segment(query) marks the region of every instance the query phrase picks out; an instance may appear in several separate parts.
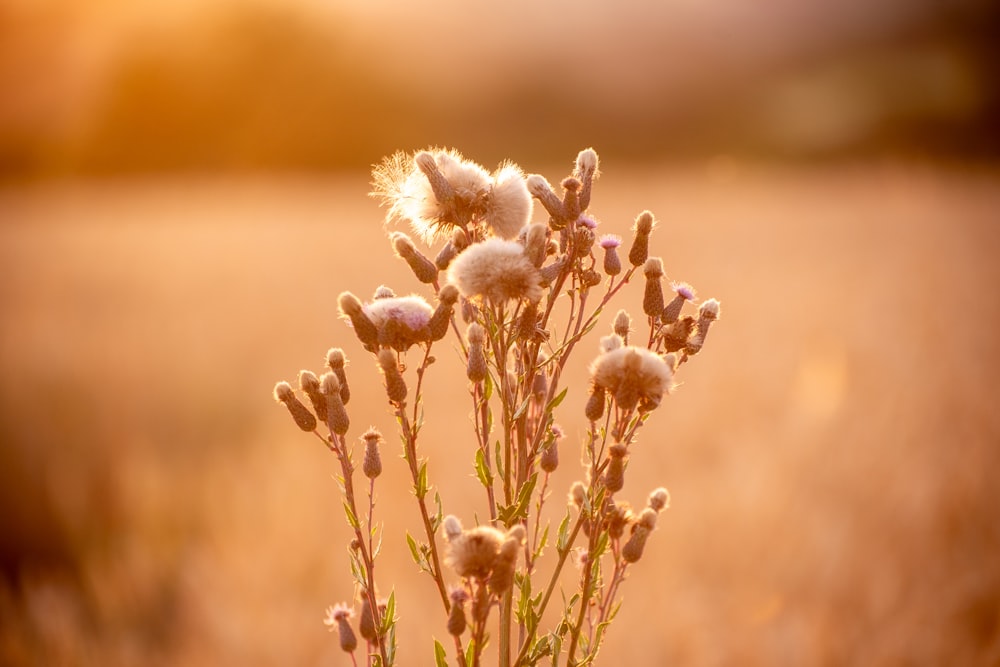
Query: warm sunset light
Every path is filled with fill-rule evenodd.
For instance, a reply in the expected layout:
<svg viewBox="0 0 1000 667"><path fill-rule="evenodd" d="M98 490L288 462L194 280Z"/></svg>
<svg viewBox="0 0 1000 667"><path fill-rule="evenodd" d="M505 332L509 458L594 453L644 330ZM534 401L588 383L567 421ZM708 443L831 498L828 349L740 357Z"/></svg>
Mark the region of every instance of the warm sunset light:
<svg viewBox="0 0 1000 667"><path fill-rule="evenodd" d="M1000 196L997 8L978 0L948 6L928 1L511 2L3 0L0 11L0 665L428 665L529 665L575 665L596 654L593 665L991 665L1000 663L1000 523L992 480L1000 466L996 335Z"/></svg>

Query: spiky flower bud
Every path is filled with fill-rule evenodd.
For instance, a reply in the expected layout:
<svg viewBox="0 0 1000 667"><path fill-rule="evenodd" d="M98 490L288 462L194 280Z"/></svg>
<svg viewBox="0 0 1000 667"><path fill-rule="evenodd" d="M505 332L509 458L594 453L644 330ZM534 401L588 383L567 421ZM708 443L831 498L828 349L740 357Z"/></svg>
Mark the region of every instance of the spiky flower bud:
<svg viewBox="0 0 1000 667"><path fill-rule="evenodd" d="M591 392L585 407L585 415L591 422L595 422L603 417L606 399L605 390L602 386L593 385Z"/></svg>
<svg viewBox="0 0 1000 667"><path fill-rule="evenodd" d="M437 307L431 317L428 326L431 341L438 341L444 338L447 332L454 310L454 306L458 299L459 295L458 290L454 285L446 284L441 289L438 295L439 301Z"/></svg>
<svg viewBox="0 0 1000 667"><path fill-rule="evenodd" d="M467 336L469 343L469 354L467 362L467 377L473 382L482 382L485 378L487 374L487 362L484 349L485 332L482 326L474 322L468 326L467 332Z"/></svg>
<svg viewBox="0 0 1000 667"><path fill-rule="evenodd" d="M310 371L306 370L301 370L299 374L299 386L301 391L307 395L312 405L316 416L319 421L323 422L327 421L326 399L322 393L318 377Z"/></svg>
<svg viewBox="0 0 1000 667"><path fill-rule="evenodd" d="M434 263L438 270L442 271L446 271L450 265L451 261L457 256L458 252L454 244L449 240L441 249L435 257Z"/></svg>
<svg viewBox="0 0 1000 667"><path fill-rule="evenodd" d="M400 372L395 353L391 350L387 349L381 349L378 354L378 359L379 365L383 373L388 399L393 403L400 405L404 403L407 395L407 387L404 378Z"/></svg>
<svg viewBox="0 0 1000 667"><path fill-rule="evenodd" d="M692 332L695 328L696 322L694 318L690 316L686 316L661 329L663 339L664 349L667 352L675 352L686 348L687 344Z"/></svg>
<svg viewBox="0 0 1000 667"><path fill-rule="evenodd" d="M649 247L649 237L652 230L655 225L655 220L651 212L647 210L640 213L635 222L633 242L629 254L629 259L632 266L638 267L643 265L648 257Z"/></svg>
<svg viewBox="0 0 1000 667"><path fill-rule="evenodd" d="M340 388L341 400L345 406L350 400L350 391L346 376L345 365L346 367L346 358L344 352L339 348L330 348L327 353L326 359L327 365L336 375L340 383Z"/></svg>
<svg viewBox="0 0 1000 667"><path fill-rule="evenodd" d="M643 302L643 310L646 315L655 318L661 316L664 310L664 300L661 282L661 278L664 274L662 260L657 257L650 257L644 264L643 271L646 278Z"/></svg>
<svg viewBox="0 0 1000 667"><path fill-rule="evenodd" d="M581 181L581 188L578 196L580 210L586 210L589 206L591 197L593 181L597 179L599 161L597 153L591 148L587 148L579 153L576 160L576 167L573 174Z"/></svg>
<svg viewBox="0 0 1000 667"><path fill-rule="evenodd" d="M414 162L427 179L431 187L433 194L437 201L443 205L450 204L454 197L454 189L440 170L435 159L434 155L426 151L421 151L414 156Z"/></svg>
<svg viewBox="0 0 1000 667"><path fill-rule="evenodd" d="M689 338L685 347L685 352L688 356L692 356L696 354L702 349L710 327L713 322L718 319L720 310L720 303L714 298L703 302L699 309L699 316L694 335Z"/></svg>
<svg viewBox="0 0 1000 667"><path fill-rule="evenodd" d="M331 431L339 435L343 435L347 433L350 424L347 412L341 398L339 381L335 373L327 372L320 378L322 392L326 403L327 423Z"/></svg>
<svg viewBox="0 0 1000 667"><path fill-rule="evenodd" d="M620 274L622 269L621 261L617 250L621 243L621 238L614 235L605 235L600 238L599 243L600 247L604 250L603 267L604 272L609 276L614 276Z"/></svg>
<svg viewBox="0 0 1000 667"><path fill-rule="evenodd" d="M382 440L381 434L373 426L361 436L365 446L365 452L362 467L363 474L370 479L375 479L382 473L382 464L380 455L379 446Z"/></svg>
<svg viewBox="0 0 1000 667"><path fill-rule="evenodd" d="M293 418L297 426L302 430L308 432L315 430L317 421L315 417L295 395L291 385L286 382L282 381L276 384L273 393L275 400L284 404Z"/></svg>
<svg viewBox="0 0 1000 667"><path fill-rule="evenodd" d="M609 452L610 456L610 460L605 479L605 486L610 492L615 493L621 490L624 485L624 477L625 457L627 453L627 449L625 445L619 443L611 446Z"/></svg>
<svg viewBox="0 0 1000 667"><path fill-rule="evenodd" d="M464 633L467 626L466 616L464 607L465 603L468 599L468 594L464 588L453 588L449 594L451 604L447 626L447 632L453 636L457 637Z"/></svg>
<svg viewBox="0 0 1000 667"><path fill-rule="evenodd" d="M546 287L552 285L563 270L569 259L565 256L561 256L552 263L546 266L542 267L539 273L541 278L540 285Z"/></svg>
<svg viewBox="0 0 1000 667"><path fill-rule="evenodd" d="M367 349L374 349L378 344L378 331L375 325L364 312L362 303L356 296L349 292L342 292L338 299L341 315L349 319L356 335Z"/></svg>
<svg viewBox="0 0 1000 667"><path fill-rule="evenodd" d="M540 268L544 262L547 253L548 233L548 226L542 223L535 223L527 227L527 231L525 239L525 249L524 254L536 268Z"/></svg>
<svg viewBox="0 0 1000 667"><path fill-rule="evenodd" d="M581 481L577 481L572 484L569 494L570 503L579 508L583 508L586 502L587 491L585 486Z"/></svg>
<svg viewBox="0 0 1000 667"><path fill-rule="evenodd" d="M659 512L668 507L670 502L670 496L669 491L665 488L661 487L654 490L649 494L648 501L648 506L655 511Z"/></svg>
<svg viewBox="0 0 1000 667"><path fill-rule="evenodd" d="M632 513L628 503L617 503L611 501L606 512L609 536L614 539L618 539L622 537L625 529L632 518Z"/></svg>
<svg viewBox="0 0 1000 667"><path fill-rule="evenodd" d="M547 473L552 473L557 469L559 464L558 445L558 439L552 438L542 451L539 460L539 465L542 470Z"/></svg>
<svg viewBox="0 0 1000 667"><path fill-rule="evenodd" d="M348 621L352 613L349 607L343 604L339 604L327 609L327 616L323 623L329 627L330 631L337 630L339 638L339 643L342 650L348 653L352 653L357 647L357 639Z"/></svg>
<svg viewBox="0 0 1000 667"><path fill-rule="evenodd" d="M642 556L643 552L650 530L642 526L637 524L634 528L628 540L622 549L622 557L625 562L630 563L638 562Z"/></svg>
<svg viewBox="0 0 1000 667"><path fill-rule="evenodd" d="M395 253L407 263L419 281L426 284L432 284L437 280L438 272L437 266L417 249L410 238L406 234L397 231L392 233L390 237Z"/></svg>
<svg viewBox="0 0 1000 667"><path fill-rule="evenodd" d="M562 201L558 198L545 178L536 174L532 174L527 177L526 184L531 195L538 199L551 217L554 229L559 229L565 226L567 217L564 210Z"/></svg>
<svg viewBox="0 0 1000 667"><path fill-rule="evenodd" d="M563 207L565 219L571 222L576 220L579 216L581 212L581 208L579 200L579 192L582 185L577 178L571 176L564 179L561 184L564 190Z"/></svg>
<svg viewBox="0 0 1000 667"><path fill-rule="evenodd" d="M361 590L360 594L361 602L361 610L359 620L359 632L363 639L370 643L376 642L378 637L378 630L375 617L371 603L370 597L366 590Z"/></svg>
<svg viewBox="0 0 1000 667"><path fill-rule="evenodd" d="M463 528L460 520L455 515L447 515L443 521L443 526L446 538L451 542L462 534Z"/></svg>
<svg viewBox="0 0 1000 667"><path fill-rule="evenodd" d="M678 320L683 306L685 302L693 300L695 295L693 289L687 283L673 283L671 286L675 293L674 297L665 307L661 318L664 324L669 324Z"/></svg>
<svg viewBox="0 0 1000 667"><path fill-rule="evenodd" d="M631 329L631 319L626 310L619 310L615 318L613 326L613 331L622 339L625 344L628 344L628 340Z"/></svg>

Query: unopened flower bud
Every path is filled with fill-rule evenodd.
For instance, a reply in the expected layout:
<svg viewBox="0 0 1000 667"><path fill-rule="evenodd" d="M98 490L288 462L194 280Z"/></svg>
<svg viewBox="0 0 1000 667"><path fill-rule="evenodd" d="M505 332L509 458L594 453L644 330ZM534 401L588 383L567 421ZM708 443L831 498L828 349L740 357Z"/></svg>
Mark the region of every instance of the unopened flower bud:
<svg viewBox="0 0 1000 667"><path fill-rule="evenodd" d="M378 637L378 630L370 599L366 591L361 590L361 609L359 621L359 633L368 643L374 643Z"/></svg>
<svg viewBox="0 0 1000 667"><path fill-rule="evenodd" d="M343 651L351 653L357 648L357 639L348 621L351 614L351 609L341 604L328 608L327 617L323 622L329 627L331 631L336 628L338 632L340 646Z"/></svg>
<svg viewBox="0 0 1000 667"><path fill-rule="evenodd" d="M448 241L441 249L435 257L434 263L438 270L443 271L447 270L451 262L458 254L457 250L452 242Z"/></svg>
<svg viewBox="0 0 1000 667"><path fill-rule="evenodd" d="M660 487L651 492L648 499L648 506L657 512L659 512L668 507L670 502L670 496L669 492L666 488Z"/></svg>
<svg viewBox="0 0 1000 667"><path fill-rule="evenodd" d="M459 295L458 290L454 285L446 284L441 289L438 296L439 300L437 307L432 315L428 324L428 328L430 332L430 341L436 341L441 340L446 335L454 310L454 306L458 299Z"/></svg>
<svg viewBox="0 0 1000 667"><path fill-rule="evenodd" d="M692 288L685 283L675 283L670 286L675 292L675 296L665 307L662 316L662 320L664 324L669 324L678 320L684 303L694 299L694 292Z"/></svg>
<svg viewBox="0 0 1000 667"><path fill-rule="evenodd" d="M558 467L559 462L558 449L558 444L556 439L552 439L546 447L542 450L539 461L539 465L542 470L547 473L553 473Z"/></svg>
<svg viewBox="0 0 1000 667"><path fill-rule="evenodd" d="M691 334L695 327L696 322L692 316L685 316L679 320L661 329L663 338L664 348L665 352L675 352L686 348Z"/></svg>
<svg viewBox="0 0 1000 667"><path fill-rule="evenodd" d="M627 345L630 332L631 332L631 318L625 310L619 310L615 318L613 326L613 330L623 341Z"/></svg>
<svg viewBox="0 0 1000 667"><path fill-rule="evenodd" d="M484 350L485 333L483 327L477 323L473 322L467 329L467 336L469 343L469 348L467 364L467 377L473 382L482 382L485 378L487 374L487 363Z"/></svg>
<svg viewBox="0 0 1000 667"><path fill-rule="evenodd" d="M634 529L625 545L622 549L622 557L625 562L630 563L635 563L642 557L643 551L650 531L641 525L637 525Z"/></svg>
<svg viewBox="0 0 1000 667"><path fill-rule="evenodd" d="M597 154L591 147L580 152L577 157L574 174L581 182L581 188L578 196L580 210L586 210L589 206L592 190L592 185L598 174L598 166L599 162Z"/></svg>
<svg viewBox="0 0 1000 667"><path fill-rule="evenodd" d="M587 494L585 485L582 482L578 481L572 484L569 494L569 499L572 504L579 508L583 508L586 501L586 494Z"/></svg>
<svg viewBox="0 0 1000 667"><path fill-rule="evenodd" d="M579 192L582 185L579 180L572 176L564 179L561 184L564 190L563 207L565 219L570 222L575 221L580 214L581 210L579 199Z"/></svg>
<svg viewBox="0 0 1000 667"><path fill-rule="evenodd" d="M604 387L593 385L591 392L585 407L585 416L592 422L596 422L603 416L605 407L606 397Z"/></svg>
<svg viewBox="0 0 1000 667"><path fill-rule="evenodd" d="M393 232L390 237L395 253L407 263L419 281L426 284L432 284L437 280L438 272L438 267L417 249L410 238L402 232Z"/></svg>
<svg viewBox="0 0 1000 667"><path fill-rule="evenodd" d="M568 260L566 256L562 256L552 263L541 268L539 272L541 279L540 283L544 288L554 283L564 268Z"/></svg>
<svg viewBox="0 0 1000 667"><path fill-rule="evenodd" d="M648 257L649 247L649 236L655 224L655 220L651 212L647 211L643 211L637 218L634 227L634 232L633 243L629 253L629 259L631 264L636 267L643 265Z"/></svg>
<svg viewBox="0 0 1000 667"><path fill-rule="evenodd" d="M390 402L401 405L405 402L407 391L405 380L400 372L395 353L391 350L387 349L381 349L378 354L378 359L379 365L383 373L386 390Z"/></svg>
<svg viewBox="0 0 1000 667"><path fill-rule="evenodd" d="M478 309L474 303L469 299L461 296L460 303L462 320L467 324L476 322L478 318Z"/></svg>
<svg viewBox="0 0 1000 667"><path fill-rule="evenodd" d="M606 235L600 238L599 244L604 251L603 265L603 269L606 274L610 276L614 276L620 274L622 269L621 261L617 250L621 243L621 238L613 235Z"/></svg>
<svg viewBox="0 0 1000 667"><path fill-rule="evenodd" d="M554 229L559 229L565 226L566 222L566 217L562 202L553 191L547 180L542 176L533 174L528 176L526 182L529 191L543 206L551 217Z"/></svg>
<svg viewBox="0 0 1000 667"><path fill-rule="evenodd" d="M548 226L542 223L534 223L527 227L527 231L525 239L525 255L536 268L540 268L544 262L547 253L548 233Z"/></svg>
<svg viewBox="0 0 1000 667"><path fill-rule="evenodd" d="M341 399L344 405L348 404L350 397L350 391L345 372L346 358L343 351L338 348L332 348L328 350L326 359L328 367L335 373L340 383L340 389Z"/></svg>
<svg viewBox="0 0 1000 667"><path fill-rule="evenodd" d="M463 634L467 626L467 621L464 606L465 600L457 601L454 594L452 596L451 605L447 622L447 630L450 635L457 637ZM467 595L463 589L462 594Z"/></svg>
<svg viewBox="0 0 1000 667"><path fill-rule="evenodd" d="M414 156L414 162L428 180L430 184L435 197L440 204L446 206L451 203L454 197L454 189L439 169L433 154L426 151L421 151Z"/></svg>
<svg viewBox="0 0 1000 667"><path fill-rule="evenodd" d="M321 379L321 386L326 404L327 423L331 431L339 435L345 435L349 428L349 419L341 397L339 380L334 372L326 372Z"/></svg>
<svg viewBox="0 0 1000 667"><path fill-rule="evenodd" d="M443 521L443 526L446 538L450 541L454 540L462 534L463 528L460 520L455 515L447 515Z"/></svg>
<svg viewBox="0 0 1000 667"><path fill-rule="evenodd" d="M349 319L356 335L367 349L374 350L378 345L378 331L375 325L364 312L362 303L358 298L349 292L342 292L338 298L341 314Z"/></svg>
<svg viewBox="0 0 1000 667"><path fill-rule="evenodd" d="M643 270L646 278L643 302L643 310L646 315L655 318L661 316L664 310L664 300L661 281L664 272L661 258L651 257L645 262Z"/></svg>
<svg viewBox="0 0 1000 667"><path fill-rule="evenodd" d="M627 448L623 445L619 443L612 446L609 451L610 456L610 460L605 479L605 485L608 490L613 493L620 491L624 485L624 472L625 456L627 452Z"/></svg>
<svg viewBox="0 0 1000 667"><path fill-rule="evenodd" d="M714 299L709 299L702 304L699 310L699 317L694 335L689 338L685 348L685 352L688 356L692 356L698 353L702 348L705 342L710 326L719 317L719 302Z"/></svg>
<svg viewBox="0 0 1000 667"><path fill-rule="evenodd" d="M286 381L276 383L273 394L275 399L285 405L296 424L300 429L307 432L315 430L316 426L316 418L300 400L296 397L292 388Z"/></svg>
<svg viewBox="0 0 1000 667"><path fill-rule="evenodd" d="M320 388L320 382L317 376L309 370L301 370L299 374L299 386L301 391L307 395L312 405L316 416L319 421L324 422L327 420L326 400Z"/></svg>
<svg viewBox="0 0 1000 667"><path fill-rule="evenodd" d="M365 444L365 452L362 465L363 474L370 479L375 479L382 473L382 465L379 448L382 438L380 433L374 428L371 428L363 434L362 438Z"/></svg>

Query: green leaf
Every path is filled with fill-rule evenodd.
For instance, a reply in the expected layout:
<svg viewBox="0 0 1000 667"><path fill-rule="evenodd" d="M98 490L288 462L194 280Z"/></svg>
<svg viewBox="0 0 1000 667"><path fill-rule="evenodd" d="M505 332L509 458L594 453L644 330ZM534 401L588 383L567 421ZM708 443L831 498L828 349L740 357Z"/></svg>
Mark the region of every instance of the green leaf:
<svg viewBox="0 0 1000 667"><path fill-rule="evenodd" d="M425 460L420 463L418 471L418 476L414 491L417 498L422 500L425 497L428 490L427 471L427 461Z"/></svg>
<svg viewBox="0 0 1000 667"><path fill-rule="evenodd" d="M407 530L405 537L413 560L419 567L423 568L423 564L416 541Z"/></svg>
<svg viewBox="0 0 1000 667"><path fill-rule="evenodd" d="M529 394L523 401L512 416L511 420L514 421L518 420L525 412L533 397Z"/></svg>
<svg viewBox="0 0 1000 667"><path fill-rule="evenodd" d="M352 509L347 501L344 501L343 504L348 524L355 529L359 529L360 525L356 516Z"/></svg>
<svg viewBox="0 0 1000 667"><path fill-rule="evenodd" d="M395 614L395 606L396 606L394 589L389 595L385 612L382 618L381 634L387 634L393 627L396 621Z"/></svg>
<svg viewBox="0 0 1000 667"><path fill-rule="evenodd" d="M568 387L565 387L560 393L547 404L545 411L548 414L550 414L559 406L566 396L568 391Z"/></svg>
<svg viewBox="0 0 1000 667"><path fill-rule="evenodd" d="M474 660L475 652L475 648L476 644L474 639L470 638L466 650L466 659L465 661L467 665L471 665L475 664Z"/></svg>
<svg viewBox="0 0 1000 667"><path fill-rule="evenodd" d="M493 392L494 384L492 374L488 372L484 379L483 400L484 402L488 402L492 396Z"/></svg>
<svg viewBox="0 0 1000 667"><path fill-rule="evenodd" d="M434 642L434 648L436 667L448 667L446 651L439 641L435 639Z"/></svg>
<svg viewBox="0 0 1000 667"><path fill-rule="evenodd" d="M557 551L561 554L565 552L568 547L569 536L570 530L569 526L571 519L570 511L567 508L567 512L559 526L557 540Z"/></svg>
<svg viewBox="0 0 1000 667"><path fill-rule="evenodd" d="M538 545L533 554L533 559L537 560L543 553L548 543L548 536L550 527L547 522L546 525L538 541Z"/></svg>
<svg viewBox="0 0 1000 667"><path fill-rule="evenodd" d="M475 467L478 479L480 483L484 488L488 488L492 485L493 479L492 474L490 473L482 448L476 451L475 462Z"/></svg>

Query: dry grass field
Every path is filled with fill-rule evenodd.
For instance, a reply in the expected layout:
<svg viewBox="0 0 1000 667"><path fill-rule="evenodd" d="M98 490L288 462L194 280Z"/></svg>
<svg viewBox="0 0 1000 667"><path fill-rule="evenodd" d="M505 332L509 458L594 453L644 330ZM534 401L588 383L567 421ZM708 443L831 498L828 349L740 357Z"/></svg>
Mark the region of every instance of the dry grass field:
<svg viewBox="0 0 1000 667"><path fill-rule="evenodd" d="M652 239L670 278L692 282L701 297L720 298L723 313L703 353L682 368L679 388L653 416L635 453L624 494L638 504L654 486L666 485L674 501L623 590L626 602L598 662L605 665L1000 665L1000 392L1000 260L1000 176L994 171L892 163L772 168L718 160L706 166L643 168L606 162L591 208L606 232L625 233L636 213L649 207L663 223ZM365 296L382 282L407 293L417 284L391 252L364 174L303 178L131 180L29 185L0 191L0 665L349 665L321 623L324 607L352 596L344 522L330 454L298 430L269 396L274 382L309 367L319 371L327 347L343 346L351 359L353 433L373 423L389 434L393 426L373 362L336 314L336 295L345 288ZM388 534L379 578L398 593L402 666L431 664L431 637L446 635L431 581L412 566L400 531L418 521L402 461L388 454L379 499ZM472 471L473 445L462 440L470 406L463 372L445 344L430 372L422 450L448 510L467 516L484 509ZM584 372L597 340L579 353L562 419L573 443L583 431ZM554 478L551 517L561 516L565 491L579 475L571 450ZM568 165L522 165L556 181ZM642 285L634 286L629 308L638 313Z"/></svg>

